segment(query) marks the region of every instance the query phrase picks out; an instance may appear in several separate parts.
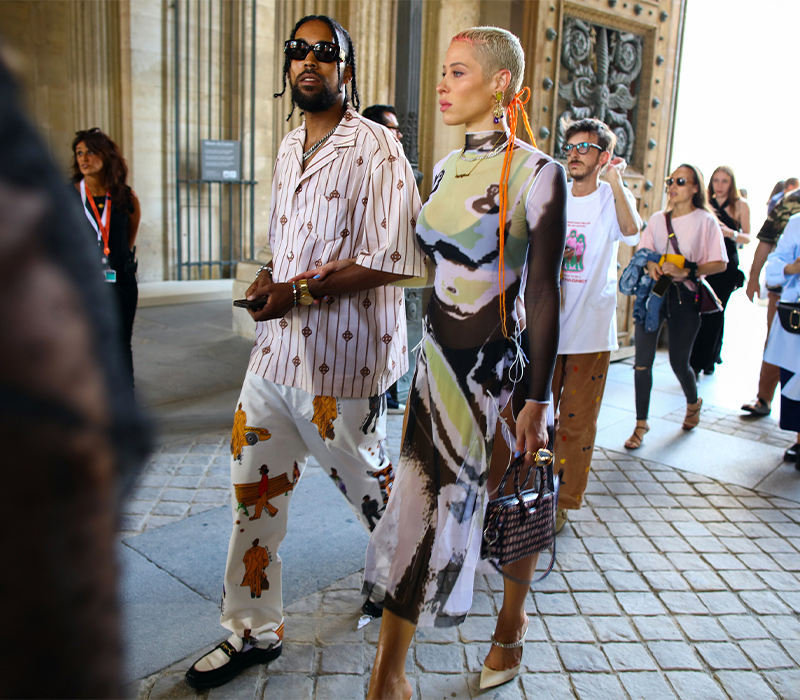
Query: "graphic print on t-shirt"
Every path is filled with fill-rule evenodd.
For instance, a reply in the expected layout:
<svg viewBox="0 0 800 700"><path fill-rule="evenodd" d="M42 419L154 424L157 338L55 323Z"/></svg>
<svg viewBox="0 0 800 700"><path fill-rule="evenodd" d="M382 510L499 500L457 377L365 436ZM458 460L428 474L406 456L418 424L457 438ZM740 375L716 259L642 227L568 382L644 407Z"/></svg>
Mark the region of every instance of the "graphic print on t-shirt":
<svg viewBox="0 0 800 700"><path fill-rule="evenodd" d="M583 231L587 224L583 222L568 222L568 231L566 241L566 246L570 249L571 253L567 251L562 262L562 267L565 273L570 271L579 272L584 272L584 266L583 257L586 247L586 237ZM577 282L581 282L581 276L571 278L564 274L564 280Z"/></svg>

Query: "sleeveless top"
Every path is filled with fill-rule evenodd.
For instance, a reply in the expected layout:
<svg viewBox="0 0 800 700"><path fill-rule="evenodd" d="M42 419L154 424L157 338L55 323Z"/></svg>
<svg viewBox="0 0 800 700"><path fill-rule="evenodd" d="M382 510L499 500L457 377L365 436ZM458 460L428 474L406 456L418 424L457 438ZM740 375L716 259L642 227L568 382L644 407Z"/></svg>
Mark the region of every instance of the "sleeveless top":
<svg viewBox="0 0 800 700"><path fill-rule="evenodd" d="M719 221L723 224L736 231L740 230L740 223L728 214L726 210L729 201L727 198L724 203L719 204L716 199L712 197L710 203ZM735 241L731 238L725 236L724 240L728 257L727 270L733 270L738 269L739 265L738 247Z"/></svg>

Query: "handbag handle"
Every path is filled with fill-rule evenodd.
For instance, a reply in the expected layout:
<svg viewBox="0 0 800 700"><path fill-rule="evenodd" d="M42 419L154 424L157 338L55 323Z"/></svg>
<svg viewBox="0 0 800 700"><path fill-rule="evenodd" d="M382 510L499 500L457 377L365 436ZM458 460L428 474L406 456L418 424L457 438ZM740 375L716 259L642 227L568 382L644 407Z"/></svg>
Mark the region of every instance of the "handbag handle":
<svg viewBox="0 0 800 700"><path fill-rule="evenodd" d="M545 448L540 448L534 456L534 463L528 467L528 471L522 484L527 484L534 470L540 473L541 485L537 497L532 506L535 510L544 494L544 484L551 486L548 482L545 467L553 463L553 453ZM524 504L521 492L521 487L519 477L520 468L524 462L525 453L512 462L507 468L498 486L498 498L505 497L505 486L509 476L513 471L513 480L514 490L520 505L520 509L527 518L530 514Z"/></svg>

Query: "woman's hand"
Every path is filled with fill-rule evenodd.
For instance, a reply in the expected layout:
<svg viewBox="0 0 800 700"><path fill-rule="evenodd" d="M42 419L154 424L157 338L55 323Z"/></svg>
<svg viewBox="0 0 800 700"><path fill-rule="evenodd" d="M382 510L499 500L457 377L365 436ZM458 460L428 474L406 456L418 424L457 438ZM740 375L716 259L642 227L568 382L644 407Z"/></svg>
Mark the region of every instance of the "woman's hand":
<svg viewBox="0 0 800 700"><path fill-rule="evenodd" d="M646 268L649 275L653 280L657 281L664 273L662 267L657 262L653 261L648 261L646 264Z"/></svg>
<svg viewBox="0 0 800 700"><path fill-rule="evenodd" d="M533 401L526 401L525 405L519 413L516 420L516 433L517 437L516 448L516 455L528 453L525 460L526 464L532 464L533 456L539 449L547 446L548 438L546 421L548 404L540 404Z"/></svg>
<svg viewBox="0 0 800 700"><path fill-rule="evenodd" d="M356 257L351 259L335 260L327 263L318 268L301 273L287 281L294 282L301 279L323 279L333 272L340 271L355 264Z"/></svg>
<svg viewBox="0 0 800 700"><path fill-rule="evenodd" d="M788 276L789 275L793 275L800 274L800 257L797 257L794 262L786 265L784 269L784 273Z"/></svg>
<svg viewBox="0 0 800 700"><path fill-rule="evenodd" d="M661 268L662 274L668 275L674 279L685 279L689 274L689 270L685 268L681 268L669 261L665 261Z"/></svg>

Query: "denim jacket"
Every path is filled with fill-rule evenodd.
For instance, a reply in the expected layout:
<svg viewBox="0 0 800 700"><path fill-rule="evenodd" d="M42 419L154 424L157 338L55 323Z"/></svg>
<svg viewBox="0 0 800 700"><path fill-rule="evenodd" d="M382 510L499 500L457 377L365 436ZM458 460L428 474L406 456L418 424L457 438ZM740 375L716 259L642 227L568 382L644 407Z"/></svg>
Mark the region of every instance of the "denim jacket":
<svg viewBox="0 0 800 700"><path fill-rule="evenodd" d="M628 295L633 295L637 298L634 303L633 316L635 322L643 325L646 332L653 332L659 327L661 306L664 298L651 294L654 282L646 270L646 263L650 261L659 262L661 255L650 249L644 248L636 251L630 262L621 275L619 283L619 288L622 293Z"/></svg>

